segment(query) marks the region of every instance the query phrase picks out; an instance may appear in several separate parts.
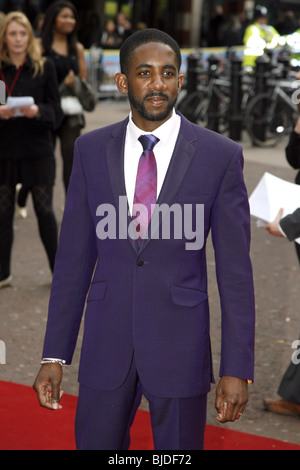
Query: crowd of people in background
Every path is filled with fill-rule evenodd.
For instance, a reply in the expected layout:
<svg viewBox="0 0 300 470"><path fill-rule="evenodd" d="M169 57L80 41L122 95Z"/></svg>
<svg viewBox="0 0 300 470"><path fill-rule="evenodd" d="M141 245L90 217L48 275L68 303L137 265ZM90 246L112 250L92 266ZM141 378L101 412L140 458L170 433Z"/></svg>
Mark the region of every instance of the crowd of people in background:
<svg viewBox="0 0 300 470"><path fill-rule="evenodd" d="M219 5L215 7L214 13L206 26L202 23L201 28L201 36L199 42L199 47L227 47L245 45L245 34L248 28L256 22L258 12L267 11L266 16L269 20L268 10L263 6L257 5L253 11L244 10L238 13L225 15L223 6ZM147 24L143 22L139 22L134 26L126 14L121 11L114 17L107 17L101 18L97 12L93 11L87 14L83 23L78 22L77 27L78 38L86 50L94 46L106 49L119 49L123 41L131 34L135 31L146 28ZM271 26L282 36L291 34L300 29L300 22L294 11L288 10L279 12L278 16ZM37 14L32 22L33 29L36 37L40 36L46 13L42 12ZM0 23L5 14L0 11Z"/></svg>
<svg viewBox="0 0 300 470"><path fill-rule="evenodd" d="M224 47L228 48L236 46L244 46L244 57L243 66L251 68L255 67L257 58L265 53L265 51L273 51L277 46L284 47L287 43L297 48L297 44L300 44L300 23L294 11L281 11L275 21L270 18L270 13L266 7L262 5L256 5L254 9L251 13L244 11L226 17L222 6L217 6L214 14L209 23L208 30L204 26L201 37L201 47Z"/></svg>
<svg viewBox="0 0 300 470"><path fill-rule="evenodd" d="M80 40L86 49L92 48L92 46L104 49L119 49L123 41L134 31L131 23L127 17L122 11L118 13L115 18L109 17L110 18L105 18L103 24L98 14L94 12L91 12L86 21L80 33Z"/></svg>
<svg viewBox="0 0 300 470"><path fill-rule="evenodd" d="M218 5L215 9L215 12L210 21L208 31L204 29L201 40L203 45L210 47L221 47L241 46L245 44L245 34L248 28L255 23L258 17L267 18L270 22L269 13L266 7L257 5L253 12L242 11L236 14L233 14L228 17L225 16L223 7ZM290 35L300 29L300 23L294 11L288 10L279 13L277 20L269 26L272 26L280 36Z"/></svg>
<svg viewBox="0 0 300 470"><path fill-rule="evenodd" d="M123 12L118 13L115 18L109 17L102 22L99 16L96 12L91 12L82 26L80 31L78 31L78 21L76 27L76 33L81 43L86 50L93 46L100 47L104 49L119 49L123 41L135 30L138 30L146 26L144 23L138 23L137 27L133 29L131 22ZM42 30L44 22L47 17L45 12L41 12L37 14L32 23L34 34L37 38L41 37ZM6 13L0 11L0 27ZM75 8L74 4L71 5Z"/></svg>

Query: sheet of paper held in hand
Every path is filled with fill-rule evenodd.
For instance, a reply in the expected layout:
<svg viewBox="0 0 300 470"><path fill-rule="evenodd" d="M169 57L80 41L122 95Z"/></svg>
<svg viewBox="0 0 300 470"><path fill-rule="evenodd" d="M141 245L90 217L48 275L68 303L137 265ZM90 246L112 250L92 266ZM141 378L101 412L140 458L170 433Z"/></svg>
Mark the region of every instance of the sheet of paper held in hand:
<svg viewBox="0 0 300 470"><path fill-rule="evenodd" d="M9 96L7 99L6 105L10 108L15 110L15 114L14 115L15 117L19 116L23 116L23 115L20 110L20 108L33 106L34 102L34 98L30 96L17 97L13 97Z"/></svg>
<svg viewBox="0 0 300 470"><path fill-rule="evenodd" d="M257 219L257 227L264 227L267 222L272 222L276 217L280 209L283 208L283 217L294 212L298 208L300 207L300 186L277 177L267 172L266 171L249 198L250 211L251 215ZM300 238L294 240L300 244Z"/></svg>

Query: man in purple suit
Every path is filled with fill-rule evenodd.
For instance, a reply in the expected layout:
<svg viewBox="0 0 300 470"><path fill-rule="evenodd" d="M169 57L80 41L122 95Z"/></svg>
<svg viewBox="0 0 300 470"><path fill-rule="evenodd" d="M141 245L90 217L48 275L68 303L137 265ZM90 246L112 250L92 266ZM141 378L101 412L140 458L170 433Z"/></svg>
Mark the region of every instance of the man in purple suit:
<svg viewBox="0 0 300 470"><path fill-rule="evenodd" d="M133 34L124 42L120 51L121 72L115 76L119 92L128 96L131 109L129 117L124 121L83 135L76 141L74 163L62 225L50 299L49 314L44 344L42 365L34 385L41 405L53 409L60 408L62 365L71 363L85 305L84 333L79 370L79 392L75 431L77 449L128 449L130 427L143 394L148 399L155 450L202 449L206 417L206 400L213 378L210 342L205 245L210 229L215 252L216 272L222 311L222 326L220 378L216 394L217 419L222 423L238 419L244 411L248 398L248 382L253 380L254 356L254 294L251 262L249 256L250 235L248 198L243 178L243 158L241 146L220 135L191 123L173 109L183 81L180 71L181 57L178 45L170 36L157 30L147 29ZM144 225L143 209L148 206L143 197L151 199L151 220ZM151 147L141 147L144 140L153 142ZM153 204L153 185L157 193ZM52 396L46 392L49 385L52 389Z"/></svg>

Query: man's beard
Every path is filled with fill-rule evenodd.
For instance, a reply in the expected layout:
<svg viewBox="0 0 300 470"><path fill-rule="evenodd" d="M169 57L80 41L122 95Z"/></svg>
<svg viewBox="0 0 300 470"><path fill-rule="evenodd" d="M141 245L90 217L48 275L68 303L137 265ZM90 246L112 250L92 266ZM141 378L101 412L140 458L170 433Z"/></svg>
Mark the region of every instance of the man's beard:
<svg viewBox="0 0 300 470"><path fill-rule="evenodd" d="M170 103L168 96L163 93L159 92L153 92L148 94L143 98L142 102L136 100L134 96L129 87L128 88L128 98L130 103L140 114L144 119L151 121L162 121L166 119L171 113L177 101L177 97ZM145 107L145 101L150 98L155 96L161 97L167 100L168 104L166 110L158 114L149 113Z"/></svg>

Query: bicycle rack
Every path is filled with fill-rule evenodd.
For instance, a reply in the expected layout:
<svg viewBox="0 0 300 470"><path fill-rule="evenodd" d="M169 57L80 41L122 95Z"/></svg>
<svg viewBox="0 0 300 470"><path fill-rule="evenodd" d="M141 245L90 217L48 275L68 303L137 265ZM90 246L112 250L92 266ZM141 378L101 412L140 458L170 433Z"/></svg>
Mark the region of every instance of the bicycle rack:
<svg viewBox="0 0 300 470"><path fill-rule="evenodd" d="M231 59L231 101L230 106L229 129L229 137L234 140L241 140L242 124L241 110L242 94L242 63L243 59L239 56L234 55Z"/></svg>
<svg viewBox="0 0 300 470"><path fill-rule="evenodd" d="M218 132L219 128L219 124L218 111L219 102L218 97L214 94L212 94L210 105L210 106L208 110L208 128L217 132ZM208 60L209 65L208 74L208 80L216 76L216 72L218 71L220 61L218 57L211 55Z"/></svg>
<svg viewBox="0 0 300 470"><path fill-rule="evenodd" d="M255 91L257 95L264 92L266 89L267 79L268 81L271 62L270 58L266 53L256 60L255 79ZM264 126L260 124L261 125L257 126L256 132L262 142L265 140L265 130ZM262 108L262 114L264 111Z"/></svg>

